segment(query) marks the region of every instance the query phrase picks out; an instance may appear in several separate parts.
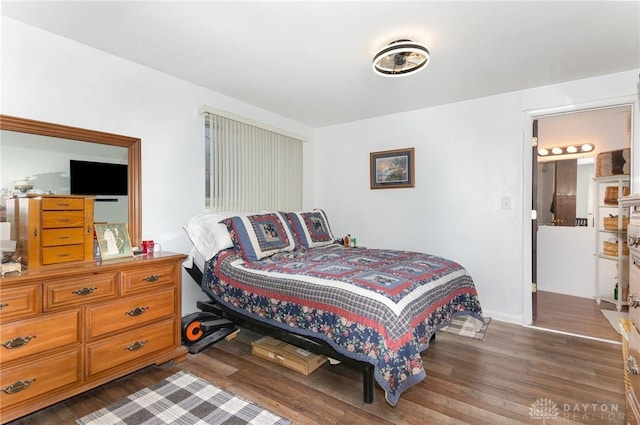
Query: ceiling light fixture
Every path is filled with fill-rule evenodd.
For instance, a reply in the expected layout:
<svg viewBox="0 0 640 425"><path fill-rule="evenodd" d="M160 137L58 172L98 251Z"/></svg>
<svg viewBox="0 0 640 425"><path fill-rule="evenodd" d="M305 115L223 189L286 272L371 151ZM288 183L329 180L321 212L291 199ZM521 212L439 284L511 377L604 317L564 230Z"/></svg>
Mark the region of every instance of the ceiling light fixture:
<svg viewBox="0 0 640 425"><path fill-rule="evenodd" d="M426 46L420 43L405 39L400 39L392 42L375 53L372 64L374 72L382 76L395 77L403 76L418 72L426 67L430 60L430 53Z"/></svg>
<svg viewBox="0 0 640 425"><path fill-rule="evenodd" d="M554 156L558 155L573 154L577 154L589 152L594 149L594 145L586 143L579 146L575 145L571 145L562 147L544 148L538 149L538 156L549 156L550 153Z"/></svg>
<svg viewBox="0 0 640 425"><path fill-rule="evenodd" d="M30 190L33 189L34 185L27 176L18 180L14 181L14 188L22 193L25 193Z"/></svg>

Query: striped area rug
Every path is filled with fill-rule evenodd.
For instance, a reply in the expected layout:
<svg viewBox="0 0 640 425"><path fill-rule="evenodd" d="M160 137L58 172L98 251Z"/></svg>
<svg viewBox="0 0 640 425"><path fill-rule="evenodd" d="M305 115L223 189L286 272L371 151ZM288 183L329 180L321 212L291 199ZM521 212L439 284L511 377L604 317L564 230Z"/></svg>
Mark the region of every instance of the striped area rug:
<svg viewBox="0 0 640 425"><path fill-rule="evenodd" d="M152 386L137 392L107 407L90 414L76 421L77 425L159 425L170 424L175 425L226 424L241 425L245 424L268 425L290 425L291 421L283 418L255 404L239 398L191 374L181 371Z"/></svg>
<svg viewBox="0 0 640 425"><path fill-rule="evenodd" d="M454 318L449 326L439 329L439 331L450 334L457 335L480 340L484 340L487 329L492 319L488 317L484 317L484 323L480 324L479 320L469 315L465 315L463 316L458 316Z"/></svg>

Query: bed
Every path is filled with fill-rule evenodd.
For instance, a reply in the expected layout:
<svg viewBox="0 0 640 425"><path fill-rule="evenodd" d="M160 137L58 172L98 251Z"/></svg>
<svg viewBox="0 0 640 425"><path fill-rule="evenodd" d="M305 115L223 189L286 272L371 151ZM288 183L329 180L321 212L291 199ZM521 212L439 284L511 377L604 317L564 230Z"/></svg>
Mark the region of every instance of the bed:
<svg viewBox="0 0 640 425"><path fill-rule="evenodd" d="M482 310L472 278L460 264L435 255L403 250L351 248L336 242L323 209L299 212L284 212L203 214L195 217L184 227L194 245L187 268L202 270L200 287L214 303L231 316L286 333L322 346L324 354L329 350L330 357L363 365L365 402L371 402L373 379L383 389L388 403L395 406L406 389L425 378L421 352L427 349L437 329L449 325L454 316L469 315L475 318L479 329L483 323Z"/></svg>

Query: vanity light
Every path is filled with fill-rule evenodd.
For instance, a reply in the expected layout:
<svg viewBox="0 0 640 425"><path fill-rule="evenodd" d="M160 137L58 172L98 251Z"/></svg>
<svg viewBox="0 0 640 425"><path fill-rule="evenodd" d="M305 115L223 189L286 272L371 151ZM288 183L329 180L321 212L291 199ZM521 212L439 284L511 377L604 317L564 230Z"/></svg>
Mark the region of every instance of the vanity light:
<svg viewBox="0 0 640 425"><path fill-rule="evenodd" d="M589 152L593 150L594 146L591 144L583 144L579 147L572 145L562 147L544 148L538 149L538 156L547 156L550 154L556 155L577 154Z"/></svg>
<svg viewBox="0 0 640 425"><path fill-rule="evenodd" d="M429 62L430 57L430 53L426 46L420 43L405 39L400 39L392 42L375 53L372 63L374 72L380 75L390 77L397 77L415 73L426 67Z"/></svg>

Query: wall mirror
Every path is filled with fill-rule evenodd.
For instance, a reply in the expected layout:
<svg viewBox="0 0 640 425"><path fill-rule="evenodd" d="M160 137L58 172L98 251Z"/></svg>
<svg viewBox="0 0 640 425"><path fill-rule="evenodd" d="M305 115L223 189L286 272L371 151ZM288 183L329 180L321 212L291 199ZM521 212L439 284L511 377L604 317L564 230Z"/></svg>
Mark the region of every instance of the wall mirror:
<svg viewBox="0 0 640 425"><path fill-rule="evenodd" d="M141 234L141 139L63 125L4 115L0 115L0 130L4 139L10 136L14 143L21 141L33 143L34 136L39 138L38 143L50 144L50 150L59 152L66 151L72 151L80 157L99 158L113 158L119 156L126 158L127 170L127 195L123 197L110 197L109 201L121 201L126 211L125 217L132 245L140 246ZM15 169L15 164L33 162L38 152L25 150L19 155L13 155L17 149L2 149L2 163L11 164ZM99 221L102 214L101 210L118 208L113 202L96 202L96 221Z"/></svg>
<svg viewBox="0 0 640 425"><path fill-rule="evenodd" d="M595 171L595 158L591 157L584 158L538 162L538 224L542 226L588 226L593 216L592 205L592 190Z"/></svg>

